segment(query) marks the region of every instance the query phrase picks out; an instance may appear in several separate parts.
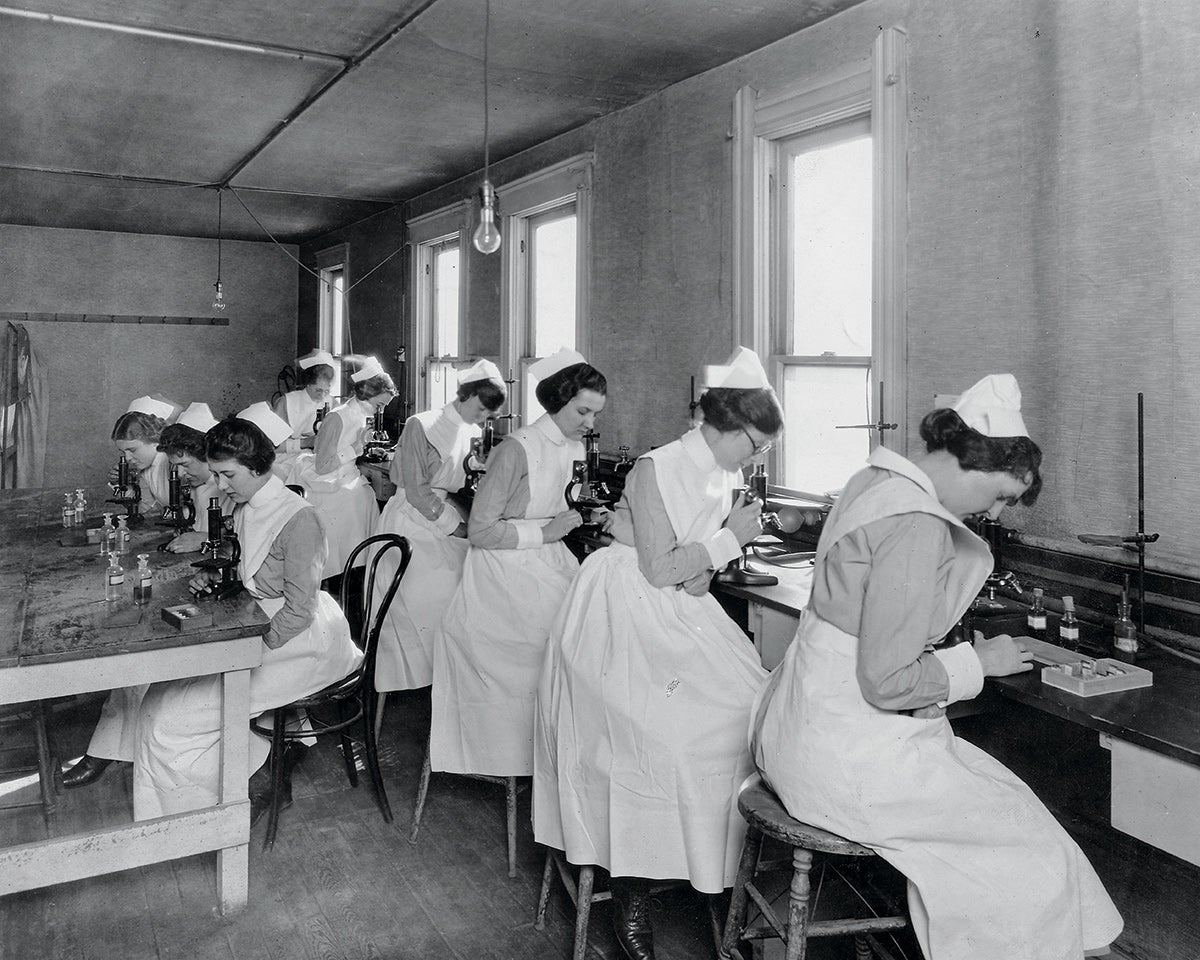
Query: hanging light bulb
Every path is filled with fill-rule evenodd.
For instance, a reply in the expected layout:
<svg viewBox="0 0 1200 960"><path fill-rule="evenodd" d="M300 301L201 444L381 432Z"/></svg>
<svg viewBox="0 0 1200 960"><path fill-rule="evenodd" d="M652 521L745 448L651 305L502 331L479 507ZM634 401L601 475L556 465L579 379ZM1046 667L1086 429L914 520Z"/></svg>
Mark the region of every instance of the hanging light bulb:
<svg viewBox="0 0 1200 960"><path fill-rule="evenodd" d="M222 219L222 205L223 195L222 190L218 187L218 251L217 278L213 285L215 289L215 296L211 306L215 311L223 311L227 308L224 299L221 278Z"/></svg>
<svg viewBox="0 0 1200 960"><path fill-rule="evenodd" d="M489 165L489 91L488 75L490 24L490 0L485 0L485 23L483 61L484 113L484 178L480 190L480 219L472 237L473 246L481 253L487 255L495 252L501 247L501 233L495 222L495 191L488 177Z"/></svg>
<svg viewBox="0 0 1200 960"><path fill-rule="evenodd" d="M472 243L478 251L486 255L496 252L501 245L501 235L499 229L495 223L494 211L495 199L494 189L490 181L485 179L480 190L480 199L481 203L479 223L472 236Z"/></svg>

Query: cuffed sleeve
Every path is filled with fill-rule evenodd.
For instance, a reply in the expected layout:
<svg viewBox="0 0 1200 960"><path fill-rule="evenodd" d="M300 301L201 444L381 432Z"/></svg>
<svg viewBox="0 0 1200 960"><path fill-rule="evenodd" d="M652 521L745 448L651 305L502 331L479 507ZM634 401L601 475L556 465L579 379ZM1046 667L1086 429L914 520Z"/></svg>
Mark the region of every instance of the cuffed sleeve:
<svg viewBox="0 0 1200 960"><path fill-rule="evenodd" d="M309 628L313 622L327 550L325 535L315 508L305 508L290 519L276 538L260 571L255 577L255 582L265 595L283 596L284 604L271 619L264 641L269 648L276 649Z"/></svg>
<svg viewBox="0 0 1200 960"><path fill-rule="evenodd" d="M971 643L960 643L954 646L934 651L934 654L945 670L948 678L948 692L944 698L938 702L938 706L945 707L951 703L975 698L983 689L984 677L982 665Z"/></svg>
<svg viewBox="0 0 1200 960"><path fill-rule="evenodd" d="M442 511L436 520L434 524L437 530L449 536L453 534L458 528L463 521L461 516L456 508L447 502L442 502Z"/></svg>
<svg viewBox="0 0 1200 960"><path fill-rule="evenodd" d="M524 519L506 521L517 530L517 549L527 549L541 546L544 542L542 529L546 521Z"/></svg>
<svg viewBox="0 0 1200 960"><path fill-rule="evenodd" d="M323 419L317 434L314 450L314 468L318 475L334 474L349 457L348 452L341 451L341 434L347 425L343 423L342 414L338 412L332 412Z"/></svg>
<svg viewBox="0 0 1200 960"><path fill-rule="evenodd" d="M657 484L654 461L642 458L627 475L624 493L624 503L630 509L634 544L637 551L639 569L652 586L661 588L683 583L715 567L706 543L679 544L669 518Z"/></svg>
<svg viewBox="0 0 1200 960"><path fill-rule="evenodd" d="M428 440L422 425L416 417L410 417L402 433L398 453L400 482L403 487L406 500L424 517L444 532L452 533L459 523L457 512L447 508L444 500L433 491L431 481L441 466L442 460L441 456ZM452 523L447 531L444 524Z"/></svg>
<svg viewBox="0 0 1200 960"><path fill-rule="evenodd" d="M705 547L708 553L714 569L720 569L741 555L742 549L732 531L724 527L705 542Z"/></svg>
<svg viewBox="0 0 1200 960"><path fill-rule="evenodd" d="M468 524L469 539L472 546L487 549L515 549L522 546L519 522L532 522L538 524L538 539L543 521L523 521L529 502L528 466L524 448L519 441L510 439L502 442L493 450L488 460L487 471L481 480L474 499ZM541 545L529 543L525 546Z"/></svg>

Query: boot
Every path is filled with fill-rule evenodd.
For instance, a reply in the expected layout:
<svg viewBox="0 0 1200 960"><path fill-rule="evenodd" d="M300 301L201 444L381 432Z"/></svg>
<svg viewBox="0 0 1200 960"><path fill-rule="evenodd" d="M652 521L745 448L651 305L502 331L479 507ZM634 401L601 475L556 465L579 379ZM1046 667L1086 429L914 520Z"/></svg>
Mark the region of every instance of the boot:
<svg viewBox="0 0 1200 960"><path fill-rule="evenodd" d="M63 772L62 781L64 789L72 789L92 783L99 779L112 762L108 759L98 758L86 754L68 770Z"/></svg>
<svg viewBox="0 0 1200 960"><path fill-rule="evenodd" d="M654 960L653 939L650 915L649 881L641 878L615 877L610 879L613 908L612 916L614 932L625 956L630 960Z"/></svg>

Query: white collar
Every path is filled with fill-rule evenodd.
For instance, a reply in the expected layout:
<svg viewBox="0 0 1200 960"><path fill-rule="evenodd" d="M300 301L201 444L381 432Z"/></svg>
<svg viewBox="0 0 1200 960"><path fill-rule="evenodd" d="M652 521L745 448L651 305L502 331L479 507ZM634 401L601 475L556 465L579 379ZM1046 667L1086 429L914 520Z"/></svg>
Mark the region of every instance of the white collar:
<svg viewBox="0 0 1200 960"><path fill-rule="evenodd" d="M247 506L256 509L281 495L286 489L281 479L272 473L265 484L257 490L247 502Z"/></svg>
<svg viewBox="0 0 1200 960"><path fill-rule="evenodd" d="M546 437L551 442L557 446L564 446L568 441L557 424L549 413L546 413L536 421L532 426L540 430Z"/></svg>
<svg viewBox="0 0 1200 960"><path fill-rule="evenodd" d="M456 426L465 424L465 420L463 419L456 406L455 401L451 401L443 408L443 412Z"/></svg>
<svg viewBox="0 0 1200 960"><path fill-rule="evenodd" d="M701 430L699 426L681 436L681 442L685 451L696 464L702 472L707 473L714 471L718 466L710 446L703 436Z"/></svg>

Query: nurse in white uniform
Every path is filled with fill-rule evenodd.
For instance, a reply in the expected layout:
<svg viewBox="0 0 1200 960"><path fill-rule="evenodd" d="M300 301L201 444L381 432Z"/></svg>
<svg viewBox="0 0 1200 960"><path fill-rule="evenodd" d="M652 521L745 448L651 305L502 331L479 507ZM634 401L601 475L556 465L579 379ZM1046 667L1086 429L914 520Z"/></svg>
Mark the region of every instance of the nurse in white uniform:
<svg viewBox="0 0 1200 960"><path fill-rule="evenodd" d="M414 689L430 685L433 673L433 639L459 583L468 548L466 521L458 506L446 498L463 488L466 478L464 465L473 440L481 436L480 424L504 403L508 391L498 368L491 361L481 360L459 373L456 399L441 409L415 414L406 421L390 471L397 490L382 511L377 532L404 535L411 544L414 558L393 601L381 631L375 671L375 686L382 699L388 691ZM376 587L378 604L397 564L389 553L381 562Z"/></svg>
<svg viewBox="0 0 1200 960"><path fill-rule="evenodd" d="M263 642L263 665L250 670L251 717L306 696L349 674L361 661L361 654L351 638L348 623L334 599L319 589L325 550L324 537L315 509L270 472L275 446L253 423L232 418L213 427L206 437L206 458L222 492L235 502L234 525L242 548L238 576L271 620ZM212 676L153 684L145 696L139 718L134 771L134 816L138 821L215 804L219 783L221 677ZM250 770L261 766L269 754L269 742L241 727L249 742Z"/></svg>
<svg viewBox="0 0 1200 960"><path fill-rule="evenodd" d="M319 410L326 406L330 400L332 383L337 370L336 361L328 351L315 350L297 360L297 388L281 396L273 408L273 412L291 426L291 434L286 442L284 452L277 457L277 467L281 460L286 461L286 466L293 464L301 450L311 450L315 444L316 429L314 421Z"/></svg>
<svg viewBox="0 0 1200 960"><path fill-rule="evenodd" d="M157 448L160 437L169 420L175 416L178 408L169 401L143 396L134 400L116 422L111 435L114 444L136 473L142 496L148 505L163 507L169 504L170 467L166 455ZM146 684L111 691L104 705L85 755L62 774L64 788L71 789L92 783L99 778L113 761L129 761L133 760L134 724Z"/></svg>
<svg viewBox="0 0 1200 960"><path fill-rule="evenodd" d="M187 493L194 511L193 530L179 535L170 541L165 548L169 553L186 553L198 551L208 538L208 507L211 497L217 497L224 513L231 512L232 504L218 489L216 481L208 468L204 452L205 435L217 422L207 403L193 403L179 415L177 421L163 429L157 448L166 455L170 466L175 469L187 488Z"/></svg>
<svg viewBox="0 0 1200 960"><path fill-rule="evenodd" d="M754 698L766 676L753 645L708 592L712 574L740 555L742 546L760 533L760 504L744 500L741 468L766 450L783 425L781 409L755 353L741 348L727 365L708 368L700 404L705 420L683 437L640 458L629 474L613 525L614 544L587 557L553 625L538 695L533 806L535 840L564 852L571 863L604 866L612 874L613 927L625 955L632 960L652 960L654 953L648 901L649 879L683 878L699 891L716 895L733 882L745 826L736 808L737 788L754 769L745 739Z"/></svg>
<svg viewBox="0 0 1200 960"><path fill-rule="evenodd" d="M1027 437L1016 379L1005 373L984 378L948 408L932 411L920 424L926 453L909 460L880 446L848 484L826 521L819 543L811 599L790 650L759 697L751 745L762 775L794 817L867 845L906 876L913 929L928 960L1078 960L1090 952L1104 952L1123 927L1121 918L1080 848L1023 782L986 753L955 735L944 713L947 704L977 696L985 678L1030 670L1030 654L1008 635L935 649L976 596L993 564L987 545L962 524L970 516L997 517L1005 505L1034 502L1040 489L1041 450Z"/></svg>
<svg viewBox="0 0 1200 960"><path fill-rule="evenodd" d="M562 538L581 523L580 514L566 505L564 492L575 460L584 460L583 438L605 405L607 384L603 375L574 351L563 350L530 366L529 373L540 380L535 395L547 413L530 425L517 429L494 449L474 500L469 523L470 546L460 583L434 643L430 758L432 770L508 777L533 773L534 697L552 621L579 567Z"/></svg>
<svg viewBox="0 0 1200 960"><path fill-rule="evenodd" d="M373 490L357 468L356 459L363 454L363 438L366 421L393 399L396 389L391 377L385 372L375 357L367 357L352 376L353 396L328 414L321 422L313 454L300 454L291 481L303 486L321 518L329 541L329 550L323 573L325 578L339 575L348 556L359 543L373 534L378 523L379 511Z"/></svg>

